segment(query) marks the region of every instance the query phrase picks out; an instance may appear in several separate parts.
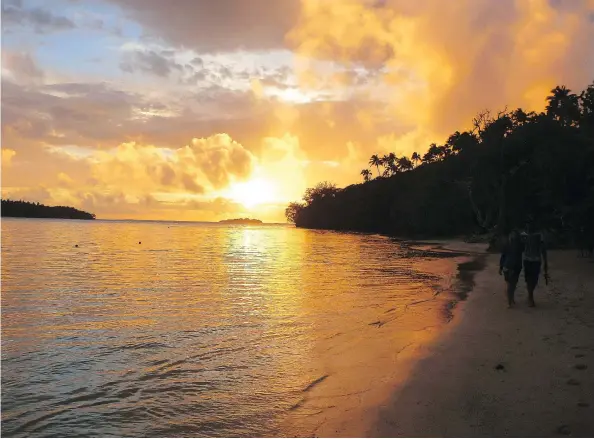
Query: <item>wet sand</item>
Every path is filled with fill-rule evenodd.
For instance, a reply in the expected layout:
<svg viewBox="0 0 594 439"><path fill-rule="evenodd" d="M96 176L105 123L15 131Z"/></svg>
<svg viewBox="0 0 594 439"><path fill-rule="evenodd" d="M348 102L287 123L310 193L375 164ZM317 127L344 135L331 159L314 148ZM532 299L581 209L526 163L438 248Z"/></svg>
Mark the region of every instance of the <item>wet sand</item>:
<svg viewBox="0 0 594 439"><path fill-rule="evenodd" d="M357 420L344 424L348 429L334 430L331 435L350 436L360 434L364 436L447 437L517 436L560 437L566 436L581 437L594 435L594 265L593 259L578 259L575 251L552 251L550 255L550 274L552 279L548 286L541 280L535 294L537 308L527 307L525 285L521 281L516 294L516 308L507 310L503 280L498 274L498 255L485 255L486 267L474 277L474 285L465 302L455 310L453 322L432 345L416 348L416 362L404 382L395 384L391 396ZM460 246L444 243L443 247L458 250L470 250L477 247Z"/></svg>

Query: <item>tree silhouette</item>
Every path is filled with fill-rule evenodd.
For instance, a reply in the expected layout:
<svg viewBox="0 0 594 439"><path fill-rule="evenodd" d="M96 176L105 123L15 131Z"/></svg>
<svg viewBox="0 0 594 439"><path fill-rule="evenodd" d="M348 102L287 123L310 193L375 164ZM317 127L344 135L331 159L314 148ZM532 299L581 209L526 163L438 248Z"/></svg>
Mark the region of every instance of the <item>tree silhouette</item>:
<svg viewBox="0 0 594 439"><path fill-rule="evenodd" d="M405 171L413 170L414 166L412 162L412 161L405 156L404 156L398 159L398 166L400 170Z"/></svg>
<svg viewBox="0 0 594 439"><path fill-rule="evenodd" d="M291 202L285 210L285 216L290 223L296 223L299 219L299 215L305 206L305 204L296 202Z"/></svg>
<svg viewBox="0 0 594 439"><path fill-rule="evenodd" d="M96 218L94 214L79 210L72 207L62 206L48 206L35 202L18 201L1 199L1 216L6 217L48 218L73 219L77 219L92 220Z"/></svg>
<svg viewBox="0 0 594 439"><path fill-rule="evenodd" d="M579 101L578 96L574 94L564 86L558 86L551 90L552 95L547 97L548 104L546 108L547 115L552 117L564 126L576 124L579 122L580 114Z"/></svg>
<svg viewBox="0 0 594 439"><path fill-rule="evenodd" d="M381 178L373 184L359 184L340 189L328 183L306 190L305 203L292 206L296 225L300 227L387 233L402 236L447 236L475 233L494 235L506 233L510 226L521 226L529 215L535 216L543 227L560 242L568 242L579 231L579 240L594 245L594 83L577 96L562 85L553 89L545 112L536 113L520 108L496 112L482 111L472 120L472 130L452 133L443 144L431 143L422 158L416 151L410 158L387 155L384 161L376 154L368 162L378 169L382 163L389 178ZM410 170L422 160L423 166Z"/></svg>
<svg viewBox="0 0 594 439"><path fill-rule="evenodd" d="M371 177L371 171L368 169L363 169L360 174L362 175L365 182L369 181Z"/></svg>
<svg viewBox="0 0 594 439"><path fill-rule="evenodd" d="M313 188L308 188L304 194L303 199L307 205L309 205L316 201L326 198L333 198L340 191L335 184L325 181L320 183L319 183Z"/></svg>
<svg viewBox="0 0 594 439"><path fill-rule="evenodd" d="M422 161L425 163L430 163L436 161L439 157L441 152L438 146L434 143L432 143L429 148L426 154L423 156Z"/></svg>
<svg viewBox="0 0 594 439"><path fill-rule="evenodd" d="M594 85L590 85L589 87L580 94L579 100L581 111L581 119L580 124L583 128L586 133L591 135L594 134Z"/></svg>
<svg viewBox="0 0 594 439"><path fill-rule="evenodd" d="M376 166L378 174L378 176L380 175L379 166L383 165L382 164L382 160L377 154L373 154L375 155L372 155L369 161L369 165L372 166Z"/></svg>

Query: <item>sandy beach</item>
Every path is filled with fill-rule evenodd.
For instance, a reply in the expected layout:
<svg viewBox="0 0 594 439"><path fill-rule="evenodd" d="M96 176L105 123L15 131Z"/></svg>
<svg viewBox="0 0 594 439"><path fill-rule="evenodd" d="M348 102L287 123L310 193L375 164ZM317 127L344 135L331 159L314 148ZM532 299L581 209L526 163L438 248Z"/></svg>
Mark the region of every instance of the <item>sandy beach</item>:
<svg viewBox="0 0 594 439"><path fill-rule="evenodd" d="M594 260L577 258L574 250L549 252L551 281L547 286L542 279L535 293L537 308L528 308L525 284L519 283L515 309L507 310L503 290L503 280L498 274L498 255L491 254L484 257L486 265L474 278L475 284L466 301L456 308L454 320L445 333L429 346L420 347L417 353L422 359L416 363L408 377L381 406L363 434L367 436L441 437L498 436L582 437L594 435L594 279ZM355 430L342 432L351 436Z"/></svg>

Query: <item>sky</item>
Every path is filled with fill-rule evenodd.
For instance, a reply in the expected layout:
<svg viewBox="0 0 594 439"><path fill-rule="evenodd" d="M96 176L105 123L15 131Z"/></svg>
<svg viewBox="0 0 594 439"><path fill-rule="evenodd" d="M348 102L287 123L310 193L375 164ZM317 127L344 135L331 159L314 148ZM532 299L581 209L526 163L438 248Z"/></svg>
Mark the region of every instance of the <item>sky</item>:
<svg viewBox="0 0 594 439"><path fill-rule="evenodd" d="M452 132L469 128L473 115L484 109L522 108L541 112L549 89L562 84L577 92L594 81L594 0L195 0L2 0L2 197L73 206L96 214L98 218L213 221L244 216L282 223L287 203L299 200L306 188L327 180L341 187L358 182L371 154L423 154L432 142L442 143Z"/></svg>

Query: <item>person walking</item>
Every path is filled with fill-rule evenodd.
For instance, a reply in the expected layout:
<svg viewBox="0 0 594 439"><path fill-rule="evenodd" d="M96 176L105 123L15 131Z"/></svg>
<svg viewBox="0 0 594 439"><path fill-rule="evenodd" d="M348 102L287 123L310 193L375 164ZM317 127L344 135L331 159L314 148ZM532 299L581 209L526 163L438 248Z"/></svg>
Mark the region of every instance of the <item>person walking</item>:
<svg viewBox="0 0 594 439"><path fill-rule="evenodd" d="M506 284L506 294L508 302L508 308L512 308L515 303L515 292L522 268L522 254L524 250L524 245L517 229L513 228L506 240L501 255L500 260L499 275L503 274Z"/></svg>
<svg viewBox="0 0 594 439"><path fill-rule="evenodd" d="M543 236L541 232L536 231L534 223L531 219L526 226L526 231L523 235L524 247L524 255L523 259L524 273L526 283L528 292L528 302L530 307L535 307L534 291L538 283L541 267L544 262L544 272L545 280L548 284L549 275L548 274L548 262L547 253Z"/></svg>

